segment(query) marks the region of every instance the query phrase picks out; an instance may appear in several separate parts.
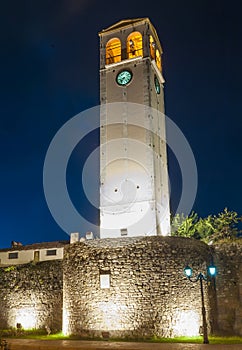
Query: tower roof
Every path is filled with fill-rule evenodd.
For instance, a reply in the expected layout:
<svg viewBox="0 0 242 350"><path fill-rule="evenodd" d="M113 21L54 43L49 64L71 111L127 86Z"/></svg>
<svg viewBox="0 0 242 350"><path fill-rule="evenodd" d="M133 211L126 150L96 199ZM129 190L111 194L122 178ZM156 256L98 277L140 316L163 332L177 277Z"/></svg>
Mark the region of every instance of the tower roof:
<svg viewBox="0 0 242 350"><path fill-rule="evenodd" d="M112 25L105 29L103 29L100 33L99 31L99 35L101 34L105 34L107 32L114 31L121 28L135 24L139 23L140 22L149 22L151 25L151 23L148 17L144 18L128 19L122 20Z"/></svg>

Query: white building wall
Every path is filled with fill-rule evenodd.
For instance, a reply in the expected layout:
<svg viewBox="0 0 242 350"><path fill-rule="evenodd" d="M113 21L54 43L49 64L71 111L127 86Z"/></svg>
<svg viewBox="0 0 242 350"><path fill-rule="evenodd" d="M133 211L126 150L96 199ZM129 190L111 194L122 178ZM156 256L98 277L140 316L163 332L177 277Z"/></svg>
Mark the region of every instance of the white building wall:
<svg viewBox="0 0 242 350"><path fill-rule="evenodd" d="M63 252L64 248L62 247L58 248L52 247L54 248L47 248L28 250L12 250L1 252L0 253L0 266L5 266L23 264L28 263L34 260L34 253L35 251L39 251L39 261L47 261L52 260L63 259ZM9 253L14 253L17 252L18 254L18 258L14 259L9 259ZM56 255L47 255L47 250L56 250Z"/></svg>
<svg viewBox="0 0 242 350"><path fill-rule="evenodd" d="M11 250L10 251L0 252L0 264L3 265L10 265L23 264L29 262L33 260L34 254L32 250L24 250L20 251L16 250L15 251ZM18 253L18 258L16 259L9 259L9 253Z"/></svg>
<svg viewBox="0 0 242 350"><path fill-rule="evenodd" d="M63 248L55 248L41 249L40 252L40 261L46 261L50 260L63 259L63 252L64 248L62 247ZM49 255L48 257L47 253L47 250L54 250L56 249L56 255Z"/></svg>

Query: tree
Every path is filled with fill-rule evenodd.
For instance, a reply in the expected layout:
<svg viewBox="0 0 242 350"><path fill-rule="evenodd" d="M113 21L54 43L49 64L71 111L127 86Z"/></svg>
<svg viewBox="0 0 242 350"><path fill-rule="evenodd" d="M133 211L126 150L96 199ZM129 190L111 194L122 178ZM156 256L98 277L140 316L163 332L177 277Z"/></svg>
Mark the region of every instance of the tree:
<svg viewBox="0 0 242 350"><path fill-rule="evenodd" d="M237 212L233 211L229 211L226 207L223 212L220 213L216 216L214 216L213 223L214 230L211 239L215 242L220 241L226 239L230 240L234 239L239 236L241 232L238 225L241 221L242 223L242 218L241 216L239 217Z"/></svg>
<svg viewBox="0 0 242 350"><path fill-rule="evenodd" d="M183 214L176 214L172 220L171 225L171 235L173 236L188 237L192 238L195 234L195 230L196 224L198 220L198 216L197 213L193 212L189 215L191 216L186 216Z"/></svg>
<svg viewBox="0 0 242 350"><path fill-rule="evenodd" d="M210 241L214 231L213 218L210 214L209 216L204 218L200 218L196 224L194 229L196 232L196 237L193 238L197 238L207 243Z"/></svg>
<svg viewBox="0 0 242 350"><path fill-rule="evenodd" d="M229 211L226 207L223 212L222 212L217 215L210 215L204 218L199 218L197 214L193 212L188 216L184 216L184 214L176 214L172 220L171 227L171 236L177 236L188 237L198 239L203 241L206 243L215 243L224 240L232 240L238 237L242 231L239 228L239 223L242 222L242 217L238 215L238 213L234 211Z"/></svg>

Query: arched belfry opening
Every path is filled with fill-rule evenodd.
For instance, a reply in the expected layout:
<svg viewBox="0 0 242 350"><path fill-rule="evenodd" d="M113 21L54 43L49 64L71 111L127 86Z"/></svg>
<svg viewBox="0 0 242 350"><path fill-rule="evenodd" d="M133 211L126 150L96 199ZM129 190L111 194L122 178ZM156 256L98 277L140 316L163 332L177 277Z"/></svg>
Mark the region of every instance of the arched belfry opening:
<svg viewBox="0 0 242 350"><path fill-rule="evenodd" d="M151 60L155 60L157 68L160 70L158 71L162 71L162 69L161 54L152 35L150 35L149 38L149 52Z"/></svg>
<svg viewBox="0 0 242 350"><path fill-rule="evenodd" d="M106 64L116 63L121 61L121 41L117 38L111 38L106 45Z"/></svg>
<svg viewBox="0 0 242 350"><path fill-rule="evenodd" d="M155 59L156 45L154 39L152 35L151 36L150 34L149 39L150 55L151 59Z"/></svg>
<svg viewBox="0 0 242 350"><path fill-rule="evenodd" d="M156 64L159 70L161 71L162 67L161 60L161 55L159 50L157 49L156 48L155 58Z"/></svg>
<svg viewBox="0 0 242 350"><path fill-rule="evenodd" d="M141 33L137 31L133 32L127 37L127 57L128 59L136 57L143 57L143 42Z"/></svg>

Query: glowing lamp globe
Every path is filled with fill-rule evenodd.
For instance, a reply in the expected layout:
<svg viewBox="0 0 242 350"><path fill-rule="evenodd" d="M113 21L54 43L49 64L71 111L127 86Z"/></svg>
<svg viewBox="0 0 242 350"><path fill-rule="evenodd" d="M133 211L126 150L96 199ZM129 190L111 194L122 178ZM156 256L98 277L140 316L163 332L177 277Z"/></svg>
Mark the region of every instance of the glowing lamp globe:
<svg viewBox="0 0 242 350"><path fill-rule="evenodd" d="M217 271L216 272L216 267L214 266L209 266L208 268L208 272L211 277L214 277L215 276Z"/></svg>
<svg viewBox="0 0 242 350"><path fill-rule="evenodd" d="M185 272L186 277L190 278L192 275L192 269L188 266L187 265L184 269L184 274Z"/></svg>

